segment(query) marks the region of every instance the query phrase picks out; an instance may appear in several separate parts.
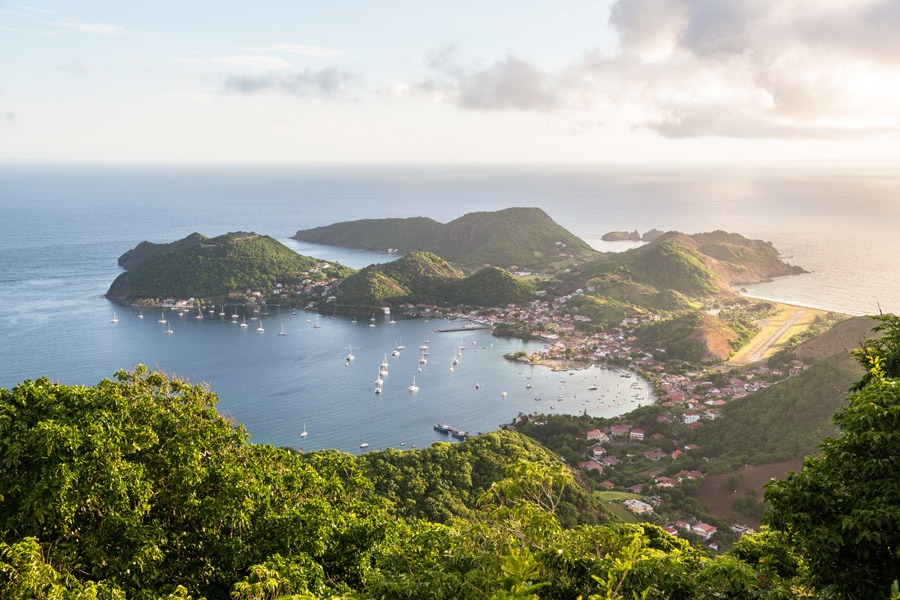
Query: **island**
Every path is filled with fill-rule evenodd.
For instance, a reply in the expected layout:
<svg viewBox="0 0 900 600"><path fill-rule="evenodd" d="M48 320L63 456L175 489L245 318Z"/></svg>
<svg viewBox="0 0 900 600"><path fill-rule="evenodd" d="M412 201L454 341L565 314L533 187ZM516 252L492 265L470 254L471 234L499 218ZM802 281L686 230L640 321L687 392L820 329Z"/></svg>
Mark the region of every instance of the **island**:
<svg viewBox="0 0 900 600"><path fill-rule="evenodd" d="M296 305L312 296L330 295L334 285L353 273L352 269L298 254L271 237L255 233L234 232L211 238L195 233L170 244L154 244L146 241L119 257L119 264L127 269L114 280L105 296L115 302L156 305L179 299L201 299L208 302L253 302L277 298L287 305Z"/></svg>
<svg viewBox="0 0 900 600"><path fill-rule="evenodd" d="M497 211L470 213L445 224L423 217L358 220L298 231L292 238L302 241L376 251L405 253L415 251L429 252L457 265L468 268L478 268L487 264L512 269L539 269L549 267L558 261L578 257L586 258L596 254L587 243L557 224L540 208L513 207Z"/></svg>

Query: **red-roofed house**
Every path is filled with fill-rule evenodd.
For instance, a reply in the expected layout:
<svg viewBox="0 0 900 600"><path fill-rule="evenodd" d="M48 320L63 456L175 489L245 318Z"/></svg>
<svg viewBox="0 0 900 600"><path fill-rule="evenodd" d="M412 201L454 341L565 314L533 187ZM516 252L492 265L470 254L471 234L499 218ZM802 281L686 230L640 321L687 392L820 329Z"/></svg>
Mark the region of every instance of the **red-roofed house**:
<svg viewBox="0 0 900 600"><path fill-rule="evenodd" d="M695 524L691 527L691 531L698 534L703 540L708 540L717 530L717 528L711 525L704 523L700 522Z"/></svg>
<svg viewBox="0 0 900 600"><path fill-rule="evenodd" d="M671 455L673 459L677 459L682 453L683 452L679 449L677 449Z"/></svg>
<svg viewBox="0 0 900 600"><path fill-rule="evenodd" d="M678 485L679 483L678 481L667 477L658 477L656 480L656 485L659 487L673 487Z"/></svg>
<svg viewBox="0 0 900 600"><path fill-rule="evenodd" d="M593 461L586 461L577 463L580 468L588 470L592 470L596 471L601 474L603 473L603 467L597 463Z"/></svg>
<svg viewBox="0 0 900 600"><path fill-rule="evenodd" d="M620 436L625 434L630 430L630 425L614 425L610 427L612 436Z"/></svg>
<svg viewBox="0 0 900 600"><path fill-rule="evenodd" d="M683 414L683 421L685 424L689 424L693 423L698 422L700 418L700 414L693 412L687 412Z"/></svg>
<svg viewBox="0 0 900 600"><path fill-rule="evenodd" d="M630 433L630 439L638 441L643 441L645 432L640 429L633 429Z"/></svg>
<svg viewBox="0 0 900 600"><path fill-rule="evenodd" d="M666 526L662 528L662 529L671 535L675 537L678 537L678 530L672 527Z"/></svg>
<svg viewBox="0 0 900 600"><path fill-rule="evenodd" d="M597 440L603 442L609 440L608 436L604 433L598 429L587 431L586 436L586 440Z"/></svg>

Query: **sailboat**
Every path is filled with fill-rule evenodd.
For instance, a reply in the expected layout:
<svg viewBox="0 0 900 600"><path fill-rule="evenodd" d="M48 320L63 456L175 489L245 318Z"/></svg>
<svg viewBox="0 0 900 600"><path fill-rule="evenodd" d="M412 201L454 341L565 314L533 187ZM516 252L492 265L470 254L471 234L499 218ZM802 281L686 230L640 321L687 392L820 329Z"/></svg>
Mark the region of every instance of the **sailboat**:
<svg viewBox="0 0 900 600"><path fill-rule="evenodd" d="M308 434L305 423L304 421L304 427L302 432L300 435L301 438L303 438L307 437Z"/></svg>
<svg viewBox="0 0 900 600"><path fill-rule="evenodd" d="M157 322L165 324L167 321L165 317L164 313L161 313L161 319Z"/></svg>
<svg viewBox="0 0 900 600"><path fill-rule="evenodd" d="M352 344L350 344L349 348L351 349L345 359L348 362L353 361L355 357L352 353Z"/></svg>
<svg viewBox="0 0 900 600"><path fill-rule="evenodd" d="M402 341L401 339L400 343L396 343L395 346L395 350L400 351L398 350L403 350L406 348L403 344L402 346Z"/></svg>
<svg viewBox="0 0 900 600"><path fill-rule="evenodd" d="M388 368L388 364L386 355L385 353L383 360L383 361L380 366L382 370L383 369L387 369Z"/></svg>
<svg viewBox="0 0 900 600"><path fill-rule="evenodd" d="M337 308L333 309L333 314L331 318L333 319L331 320L336 320L336 309Z"/></svg>
<svg viewBox="0 0 900 600"><path fill-rule="evenodd" d="M313 327L316 328L320 328L322 327L320 323L319 324L318 314L316 317L316 322Z"/></svg>
<svg viewBox="0 0 900 600"><path fill-rule="evenodd" d="M264 332L262 321L260 319L259 325L257 329L257 331L261 333Z"/></svg>
<svg viewBox="0 0 900 600"><path fill-rule="evenodd" d="M204 318L202 314L202 309L198 307L198 314L193 318L198 319L202 319Z"/></svg>
<svg viewBox="0 0 900 600"><path fill-rule="evenodd" d="M172 334L173 332L173 330L171 328L171 324L169 324L168 323L167 328L164 332L166 334Z"/></svg>
<svg viewBox="0 0 900 600"><path fill-rule="evenodd" d="M370 319L369 327L374 327L376 326L374 313L373 313L371 318Z"/></svg>
<svg viewBox="0 0 900 600"><path fill-rule="evenodd" d="M408 387L408 391L412 393L418 392L419 390L415 383L415 377L414 375L412 385Z"/></svg>
<svg viewBox="0 0 900 600"><path fill-rule="evenodd" d="M141 310L140 312L139 310L139 314L138 317L139 319L143 319L144 317Z"/></svg>
<svg viewBox="0 0 900 600"><path fill-rule="evenodd" d="M285 325L283 321L281 331L277 334L280 336L286 336L286 335Z"/></svg>
<svg viewBox="0 0 900 600"><path fill-rule="evenodd" d="M353 323L357 323L357 319L355 314L354 314L351 322Z"/></svg>
<svg viewBox="0 0 900 600"><path fill-rule="evenodd" d="M238 312L234 312L231 316L232 319L236 319L240 317L239 316L237 313Z"/></svg>
<svg viewBox="0 0 900 600"><path fill-rule="evenodd" d="M218 316L225 316L225 305L223 304L219 313L218 312Z"/></svg>
<svg viewBox="0 0 900 600"><path fill-rule="evenodd" d="M243 317L243 322L239 325L243 328L244 328L248 327L248 324L246 322L246 316Z"/></svg>
<svg viewBox="0 0 900 600"><path fill-rule="evenodd" d="M115 311L112 319L110 319L110 322L115 323L119 322L116 314Z"/></svg>

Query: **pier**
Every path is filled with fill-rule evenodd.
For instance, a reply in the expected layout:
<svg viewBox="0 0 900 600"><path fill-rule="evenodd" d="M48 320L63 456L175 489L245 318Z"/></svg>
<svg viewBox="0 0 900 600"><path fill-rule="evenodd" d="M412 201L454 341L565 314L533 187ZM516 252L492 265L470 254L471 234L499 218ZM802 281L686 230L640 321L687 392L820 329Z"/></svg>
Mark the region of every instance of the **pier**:
<svg viewBox="0 0 900 600"><path fill-rule="evenodd" d="M474 331L481 330L489 330L493 327L489 325L477 325L473 326L464 326L466 327L449 328L432 330L437 333L452 332Z"/></svg>

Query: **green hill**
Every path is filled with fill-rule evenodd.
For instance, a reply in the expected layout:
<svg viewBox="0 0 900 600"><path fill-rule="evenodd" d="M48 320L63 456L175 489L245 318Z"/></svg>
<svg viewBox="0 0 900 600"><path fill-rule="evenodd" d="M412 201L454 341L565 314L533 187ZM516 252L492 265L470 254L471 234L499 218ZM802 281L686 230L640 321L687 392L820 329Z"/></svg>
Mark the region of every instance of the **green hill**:
<svg viewBox="0 0 900 600"><path fill-rule="evenodd" d="M373 481L375 493L391 501L394 513L406 519L424 519L434 522L446 522L453 518L473 516L476 512L478 500L494 483L502 479L507 469L522 460L553 465L560 464L559 459L542 445L523 435L507 431L494 431L469 440L464 444L450 443L436 443L426 449L407 451L390 450L368 453L360 458L363 473ZM564 526L574 526L580 523L608 522L612 520L600 504L596 503L583 487L571 482L566 488L563 499L556 512L558 518Z"/></svg>
<svg viewBox="0 0 900 600"><path fill-rule="evenodd" d="M405 303L443 304L448 302L477 306L491 306L524 302L532 298L533 291L530 285L497 268L491 267L483 269L468 277L435 254L423 252L413 252L392 262L370 266L349 277L343 282L337 296L337 304L343 308L361 308L385 306L394 306Z"/></svg>
<svg viewBox="0 0 900 600"><path fill-rule="evenodd" d="M401 252L422 251L434 253L448 261L470 267L485 265L526 268L543 268L563 257L570 257L581 252L592 252L589 245L557 224L542 209L515 207L498 211L469 213L446 224L422 217L406 219L371 219L338 223L323 227L299 231L292 237L303 241L380 251L398 248Z"/></svg>
<svg viewBox="0 0 900 600"><path fill-rule="evenodd" d="M723 417L707 423L697 432L693 441L702 447L707 454L716 457L731 468L738 468L747 464L757 465L774 463L814 454L818 445L828 436L835 436L836 430L832 422L832 414L839 408L846 405L846 391L864 372L848 354L838 354L819 361L808 369L779 384L731 401L721 409Z"/></svg>
<svg viewBox="0 0 900 600"><path fill-rule="evenodd" d="M224 296L232 291L247 289L269 291L278 283L286 284L297 282L319 262L313 258L299 255L272 238L254 233L236 232L212 238L194 234L171 244L152 244L145 242L120 257L120 263L133 265L130 270L118 276L107 291L107 298L122 302L130 302L137 298L199 298L210 299Z"/></svg>

